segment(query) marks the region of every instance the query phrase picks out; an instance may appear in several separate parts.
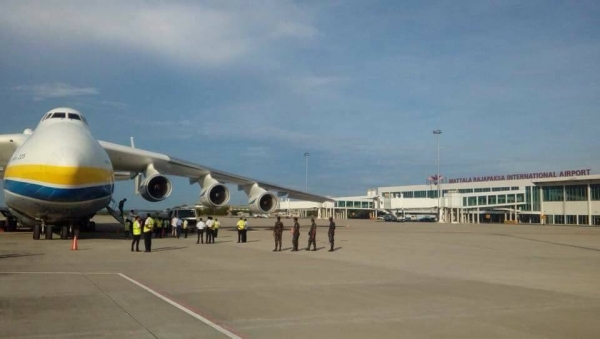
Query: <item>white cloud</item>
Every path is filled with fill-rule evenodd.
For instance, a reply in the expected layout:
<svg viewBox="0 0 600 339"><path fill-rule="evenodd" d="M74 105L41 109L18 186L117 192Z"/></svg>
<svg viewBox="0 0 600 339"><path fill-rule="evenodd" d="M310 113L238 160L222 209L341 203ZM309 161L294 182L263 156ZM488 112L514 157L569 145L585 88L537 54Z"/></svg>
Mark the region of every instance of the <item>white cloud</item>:
<svg viewBox="0 0 600 339"><path fill-rule="evenodd" d="M33 99L37 101L53 98L71 97L78 96L96 95L100 93L95 87L75 87L65 83L59 83L48 84L44 84L29 86L23 85L15 87L15 90L27 93L32 95Z"/></svg>
<svg viewBox="0 0 600 339"><path fill-rule="evenodd" d="M286 38L303 39L312 37L316 31L305 14L288 1L238 2L219 2L187 3L135 1L120 2L98 1L39 1L16 1L3 4L3 9L0 13L0 29L7 30L16 35L22 35L37 43L51 42L55 46L62 44L102 44L115 48L124 48L160 56L174 62L186 65L205 66L226 64L256 51L262 51L264 47L273 41Z"/></svg>

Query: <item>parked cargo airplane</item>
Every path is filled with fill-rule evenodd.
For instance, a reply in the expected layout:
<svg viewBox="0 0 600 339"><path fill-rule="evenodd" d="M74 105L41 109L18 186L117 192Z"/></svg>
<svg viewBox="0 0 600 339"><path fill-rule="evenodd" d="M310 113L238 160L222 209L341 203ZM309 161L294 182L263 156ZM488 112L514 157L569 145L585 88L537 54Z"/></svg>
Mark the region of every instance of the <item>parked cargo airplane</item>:
<svg viewBox="0 0 600 339"><path fill-rule="evenodd" d="M190 184L198 183L201 187L200 201L204 206L219 207L228 203L231 194L224 183L238 184L238 190L244 190L249 198L249 207L253 213L272 213L278 204L278 196L287 195L291 198L322 202L331 199L228 173L178 159L162 154L97 140L92 135L85 117L79 111L69 108L56 108L45 114L35 130L26 129L22 134L10 134L0 135L0 178L4 178L4 199L9 210L22 224L34 227L33 238L39 239L41 231L46 228L46 237L51 239L53 226L62 227L61 235L64 239L70 227L77 229L81 225L87 224L97 211L109 207L115 180L136 179L137 189L143 198L152 202L164 200L171 194L172 184L165 174L190 178Z"/></svg>

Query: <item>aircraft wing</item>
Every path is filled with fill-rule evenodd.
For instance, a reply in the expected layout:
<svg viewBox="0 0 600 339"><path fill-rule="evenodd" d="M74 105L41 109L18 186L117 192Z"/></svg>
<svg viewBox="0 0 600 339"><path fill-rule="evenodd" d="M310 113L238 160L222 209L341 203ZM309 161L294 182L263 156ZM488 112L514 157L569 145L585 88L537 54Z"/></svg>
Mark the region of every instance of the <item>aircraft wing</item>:
<svg viewBox="0 0 600 339"><path fill-rule="evenodd" d="M28 135L22 134L4 134L0 136L0 179L4 178L3 177L4 171L5 166L7 165L17 148L27 139Z"/></svg>
<svg viewBox="0 0 600 339"><path fill-rule="evenodd" d="M143 173L146 169L148 165L153 165L155 169L162 174L185 177L189 178L190 182L194 182L206 174L210 174L212 178L221 182L242 185L246 185L257 184L264 189L278 192L282 194L287 194L289 198L320 202L329 201L333 201L332 199L325 197L287 188L277 185L218 170L205 166L170 157L163 154L102 141L98 141L106 151L110 158L115 171L120 171L136 173Z"/></svg>

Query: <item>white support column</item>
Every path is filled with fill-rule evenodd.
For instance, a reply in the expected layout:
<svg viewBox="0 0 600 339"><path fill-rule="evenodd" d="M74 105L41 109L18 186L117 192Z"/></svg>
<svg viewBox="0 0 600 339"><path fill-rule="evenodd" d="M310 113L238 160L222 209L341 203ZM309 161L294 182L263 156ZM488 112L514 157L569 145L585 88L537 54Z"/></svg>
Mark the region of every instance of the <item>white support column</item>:
<svg viewBox="0 0 600 339"><path fill-rule="evenodd" d="M587 185L587 194L588 212L588 225L592 226L592 217L591 198L591 186L589 182Z"/></svg>

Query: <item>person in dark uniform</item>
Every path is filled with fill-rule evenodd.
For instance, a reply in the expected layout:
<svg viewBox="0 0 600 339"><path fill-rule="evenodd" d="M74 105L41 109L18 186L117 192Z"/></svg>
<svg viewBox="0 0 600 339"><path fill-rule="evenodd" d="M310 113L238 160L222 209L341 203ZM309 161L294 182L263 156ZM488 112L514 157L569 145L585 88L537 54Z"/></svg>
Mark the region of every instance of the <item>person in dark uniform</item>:
<svg viewBox="0 0 600 339"><path fill-rule="evenodd" d="M118 204L118 208L120 212L120 216L123 217L124 213L123 208L124 210L124 205L127 200L126 198L122 199Z"/></svg>
<svg viewBox="0 0 600 339"><path fill-rule="evenodd" d="M330 221L328 233L330 245L330 249L329 252L333 252L334 250L334 240L336 224L333 222L333 218L331 217L330 216L329 221Z"/></svg>
<svg viewBox="0 0 600 339"><path fill-rule="evenodd" d="M282 238L283 230L284 226L280 219L279 215L278 217L274 227L273 234L275 242L275 249L272 251L281 251L282 243Z"/></svg>
<svg viewBox="0 0 600 339"><path fill-rule="evenodd" d="M298 222L298 218L296 217L294 217L294 224L292 228L292 237L293 235L292 242L293 247L292 251L298 251L298 245L300 233L300 226Z"/></svg>
<svg viewBox="0 0 600 339"><path fill-rule="evenodd" d="M308 245L306 249L308 252L310 249L311 243L313 246L313 251L316 251L316 236L317 226L313 217L312 219L311 217L311 227L308 233L309 240L308 241Z"/></svg>

